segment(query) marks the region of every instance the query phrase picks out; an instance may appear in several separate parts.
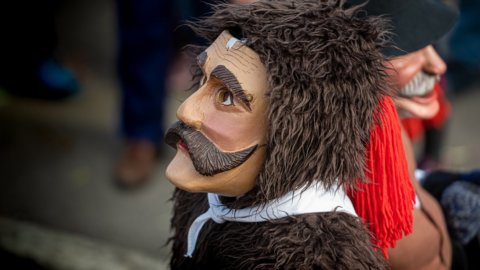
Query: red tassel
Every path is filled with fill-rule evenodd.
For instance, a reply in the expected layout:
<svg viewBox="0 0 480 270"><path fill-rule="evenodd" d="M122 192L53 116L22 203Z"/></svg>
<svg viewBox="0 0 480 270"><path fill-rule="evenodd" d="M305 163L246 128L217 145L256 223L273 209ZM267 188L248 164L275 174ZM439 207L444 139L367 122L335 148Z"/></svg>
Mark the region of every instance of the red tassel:
<svg viewBox="0 0 480 270"><path fill-rule="evenodd" d="M349 190L349 195L358 214L369 228L372 234L372 242L383 250L384 254L388 259L388 248L395 247L396 241L400 239L405 235L412 232L413 208L415 201L415 193L410 179L401 137L401 131L400 124L393 100L389 96L381 100L380 105L375 115L377 121L372 129L366 151L366 164L365 173L370 182L366 183L358 182L358 190Z"/></svg>

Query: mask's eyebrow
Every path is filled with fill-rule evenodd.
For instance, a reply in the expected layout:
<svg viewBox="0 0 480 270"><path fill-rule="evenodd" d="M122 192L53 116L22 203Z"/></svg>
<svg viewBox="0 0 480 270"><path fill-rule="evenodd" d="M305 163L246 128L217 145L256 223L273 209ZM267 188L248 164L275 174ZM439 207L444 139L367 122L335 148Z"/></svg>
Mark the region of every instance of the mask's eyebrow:
<svg viewBox="0 0 480 270"><path fill-rule="evenodd" d="M247 96L244 89L243 89L233 73L232 73L223 65L219 65L215 67L211 73L213 76L222 81L225 85L234 95L236 97L246 106L249 111L251 111L251 107L250 100Z"/></svg>

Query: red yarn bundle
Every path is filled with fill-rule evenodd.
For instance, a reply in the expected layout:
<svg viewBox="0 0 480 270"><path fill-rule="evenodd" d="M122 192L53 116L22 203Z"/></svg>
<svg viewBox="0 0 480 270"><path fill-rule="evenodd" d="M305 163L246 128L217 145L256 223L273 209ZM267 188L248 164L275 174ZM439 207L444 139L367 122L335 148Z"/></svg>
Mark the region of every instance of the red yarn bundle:
<svg viewBox="0 0 480 270"><path fill-rule="evenodd" d="M389 97L384 97L381 101L375 116L376 120L371 132L366 154L366 164L365 173L370 182L364 183L358 182L358 189L349 191L349 195L357 213L361 217L372 233L372 242L382 249L386 257L388 248L394 247L397 240L412 232L413 208L415 201L415 193L409 178L408 169L402 142L400 124L393 100Z"/></svg>

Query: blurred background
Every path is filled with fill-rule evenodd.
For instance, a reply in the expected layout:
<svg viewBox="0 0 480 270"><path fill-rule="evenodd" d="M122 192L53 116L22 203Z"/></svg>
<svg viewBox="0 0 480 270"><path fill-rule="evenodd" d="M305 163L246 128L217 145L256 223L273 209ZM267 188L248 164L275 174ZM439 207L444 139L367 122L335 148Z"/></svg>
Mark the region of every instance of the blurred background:
<svg viewBox="0 0 480 270"><path fill-rule="evenodd" d="M166 243L169 236L170 198L173 187L164 177L165 166L173 155L173 151L164 146L160 137L152 153L152 172L144 179L119 184L117 177L119 160L125 153L125 145L129 140L124 131L122 97L126 96L124 73L118 71L117 62L134 60L118 55L124 47L119 44L134 44L136 54L149 48L143 42L128 41L139 33L133 27L120 32L119 9L124 3L128 9L128 1L100 0L65 0L61 1L26 1L14 4L1 4L0 77L0 266L13 262L25 269L162 269L167 266L169 250ZM439 144L438 167L459 171L471 170L480 167L480 73L479 62L467 71L451 50L451 35L438 46L457 74L449 74L447 95L452 108L444 127L443 138ZM164 78L160 83L165 85L164 105L156 105L164 115L162 121L164 128L174 121L176 108L188 94L184 90L189 87L188 64L178 51L181 46L193 40L189 33L175 27L183 20L201 15L208 11L208 7L198 1L170 1L167 12L169 25L164 32L153 32L165 46L160 70L154 77ZM416 148L421 156L425 138L419 136ZM471 40L456 45L462 50ZM123 14L125 21L133 20L129 14Z"/></svg>

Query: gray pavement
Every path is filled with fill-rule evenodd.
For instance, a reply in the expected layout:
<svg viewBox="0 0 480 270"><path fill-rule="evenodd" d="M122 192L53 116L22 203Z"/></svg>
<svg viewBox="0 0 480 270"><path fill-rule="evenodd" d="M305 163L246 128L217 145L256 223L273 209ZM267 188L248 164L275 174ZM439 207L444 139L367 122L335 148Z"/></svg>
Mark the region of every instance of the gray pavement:
<svg viewBox="0 0 480 270"><path fill-rule="evenodd" d="M11 254L15 254L17 258L23 258L23 261L31 261L28 269L32 269L32 261L36 263L36 268L61 269L87 270L91 269L114 270L127 270L131 269L146 270L160 270L168 268L164 262L156 258L141 253L137 251L112 245L98 240L92 240L84 236L80 236L69 233L60 232L26 223L0 218L0 245ZM23 267L16 267L10 264L10 269L26 269ZM6 266L5 261L1 260L1 265Z"/></svg>
<svg viewBox="0 0 480 270"><path fill-rule="evenodd" d="M79 248L98 250L97 254L110 260L111 265L124 265L107 269L143 269L134 264L130 265L118 258L133 256L136 263L143 258L145 264L158 263L158 270L165 266L168 259L168 248L165 244L170 232L169 227L171 205L168 200L174 187L164 178L164 169L173 152L165 147L152 181L138 190L126 191L118 190L112 183L111 172L120 150L121 142L117 135L116 128L118 119L119 91L114 72L115 33L113 1L71 1L63 5L58 20L60 24L60 56L80 74L83 90L80 95L62 102L33 101L0 96L0 216L7 217L0 224L0 246L6 244L12 251L33 239L46 239L64 241L66 247L78 244ZM445 147L445 163L448 168L463 170L480 167L480 84L453 101L454 110ZM167 124L173 121L175 109L182 98L174 92L169 99ZM45 256L21 251L42 261ZM54 269L83 269L59 265ZM24 230L38 232L46 237L29 234ZM100 263L87 269L104 269ZM122 256L106 255L108 250ZM32 237L13 237L23 233ZM85 255L88 259L91 253L79 253Z"/></svg>
<svg viewBox="0 0 480 270"><path fill-rule="evenodd" d="M163 246L167 237L170 212L169 198L173 187L163 178L164 163L162 158L151 182L140 189L127 192L119 190L112 184L111 172L121 145L114 128L114 114L115 87L100 84L86 85L82 95L69 101L58 103L41 102L22 100L12 100L0 108L0 179L0 215L33 222L56 229L83 234L142 251L164 259L167 255L167 249ZM168 151L162 157L168 157ZM92 82L94 78L86 80Z"/></svg>
<svg viewBox="0 0 480 270"><path fill-rule="evenodd" d="M46 236L52 231L67 235L66 239L84 237L86 241L98 241L98 246L117 247L129 251L140 253L159 261L161 266L166 264L169 248L165 246L169 233L170 205L169 200L173 187L163 177L165 162L173 152L168 149L164 150L151 182L137 190L121 191L112 184L112 169L120 152L121 142L117 133L119 91L114 71L115 49L115 13L113 0L91 1L70 0L61 2L57 19L59 34L59 55L67 65L75 70L81 80L82 92L71 99L59 102L38 101L13 98L0 93L0 215L13 222L24 221L30 223L38 231L45 231ZM0 229L2 239L12 237L1 222ZM125 269L150 269L132 266ZM29 227L18 225L19 231ZM105 269L100 266L88 269ZM83 269L69 267L60 269ZM171 106L177 106L177 100ZM64 240L65 246L70 241Z"/></svg>

